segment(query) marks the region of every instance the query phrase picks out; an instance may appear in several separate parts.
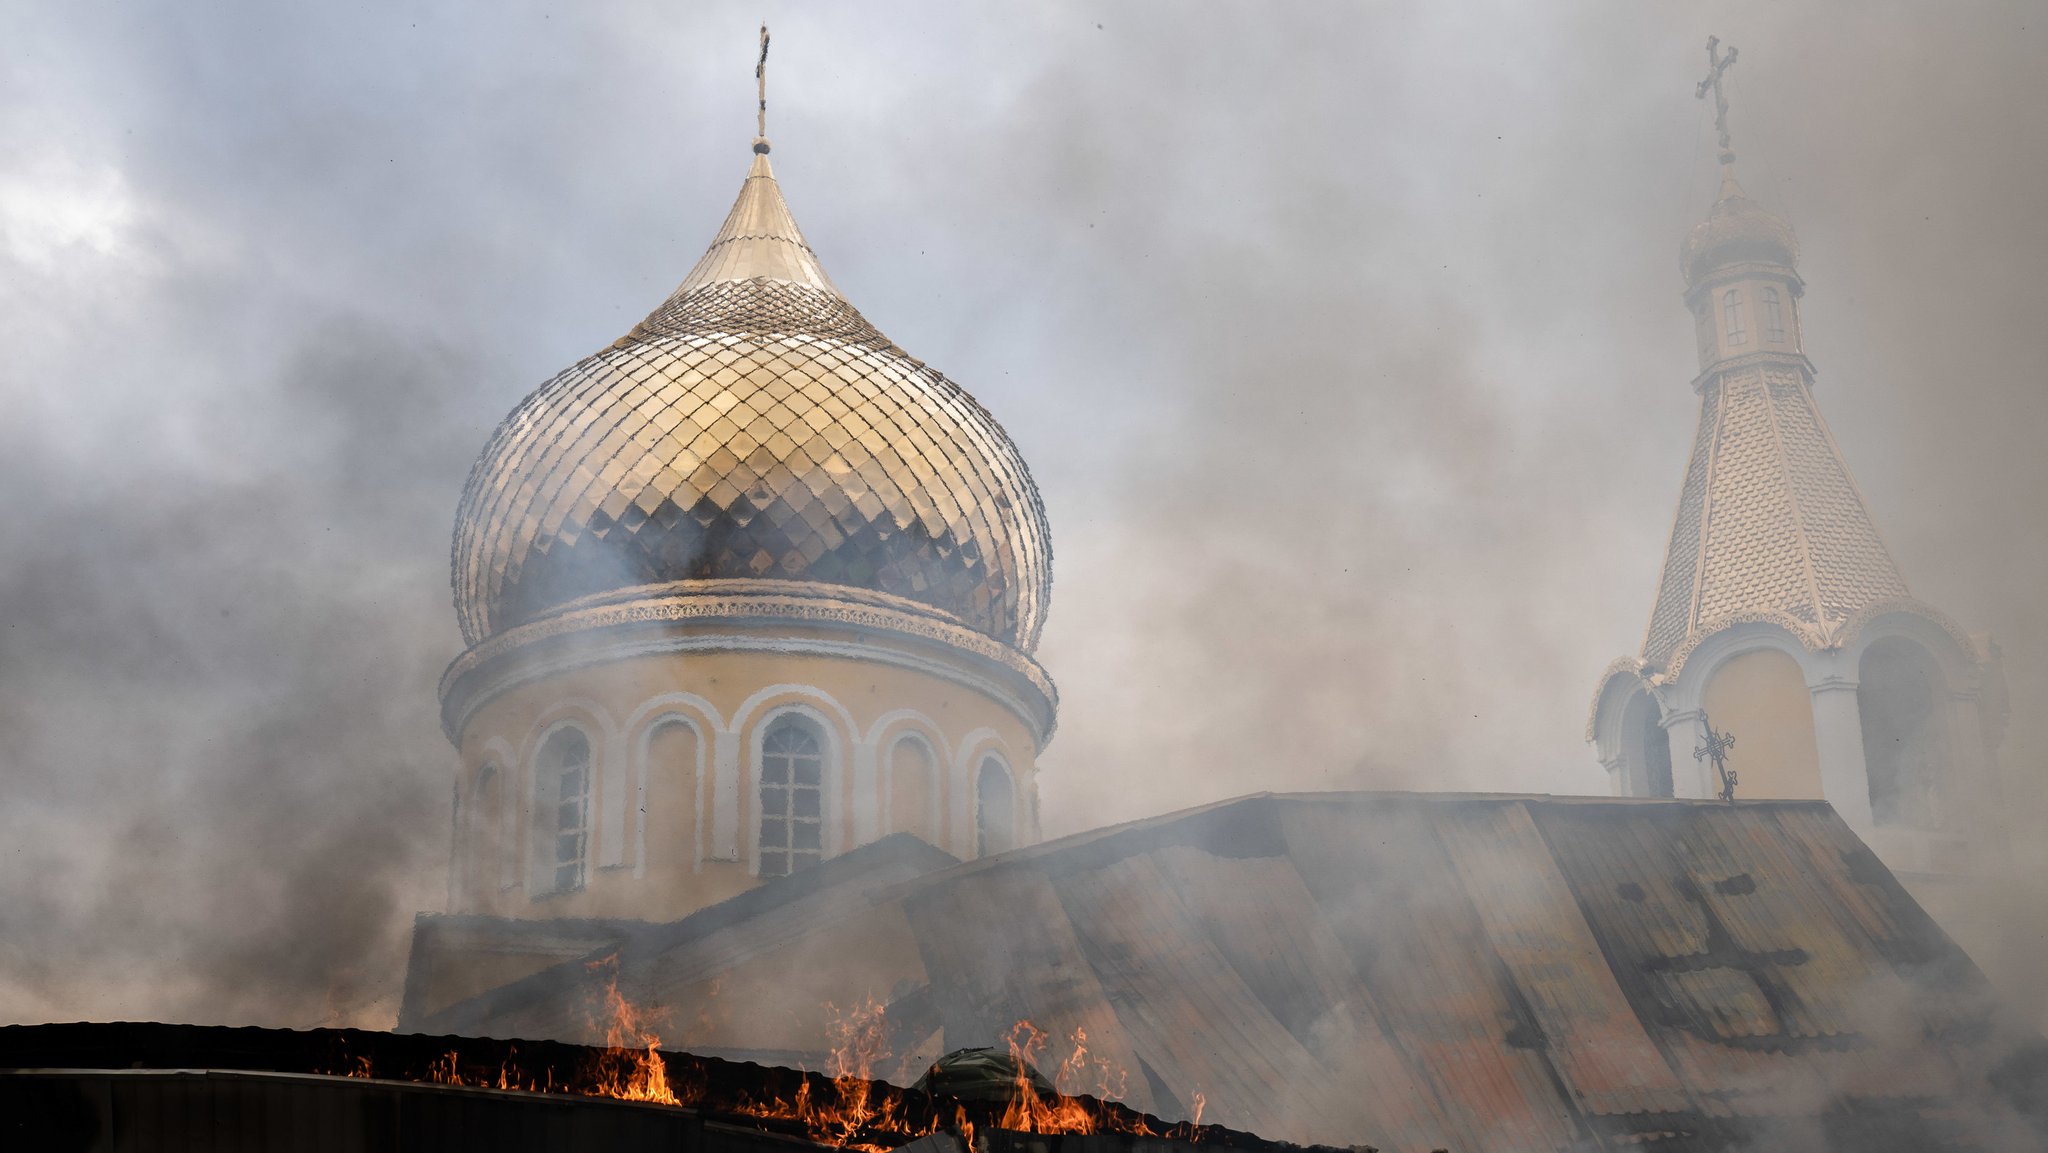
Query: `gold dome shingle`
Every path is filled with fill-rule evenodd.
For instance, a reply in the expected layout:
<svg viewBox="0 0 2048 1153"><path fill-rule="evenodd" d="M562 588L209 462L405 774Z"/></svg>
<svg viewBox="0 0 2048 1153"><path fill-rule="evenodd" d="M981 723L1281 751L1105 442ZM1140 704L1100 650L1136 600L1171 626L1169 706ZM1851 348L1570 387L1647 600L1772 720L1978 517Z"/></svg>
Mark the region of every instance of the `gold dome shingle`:
<svg viewBox="0 0 2048 1153"><path fill-rule="evenodd" d="M894 346L838 293L795 226L764 155L757 155L740 196L714 242L682 285L626 337L564 371L527 397L498 429L470 474L454 533L453 580L460 623L470 644L547 615L578 597L682 580L808 581L878 590L928 605L998 640L1030 651L1042 625L1050 584L1050 535L1036 489L1018 452L996 421L960 387Z"/></svg>

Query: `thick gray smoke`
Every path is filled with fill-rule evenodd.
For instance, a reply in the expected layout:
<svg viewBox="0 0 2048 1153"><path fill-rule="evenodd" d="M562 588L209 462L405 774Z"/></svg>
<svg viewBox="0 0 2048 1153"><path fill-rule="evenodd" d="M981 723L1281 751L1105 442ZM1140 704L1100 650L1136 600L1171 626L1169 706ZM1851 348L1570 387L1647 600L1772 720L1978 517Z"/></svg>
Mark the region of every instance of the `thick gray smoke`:
<svg viewBox="0 0 2048 1153"><path fill-rule="evenodd" d="M2038 815L2048 673L2044 456L2048 226L2034 206L2048 173L2048 47L2027 4L1871 11L1867 6L1411 5L1100 5L965 14L944 6L767 9L776 31L769 128L785 193L835 278L881 329L970 388L1014 433L1046 493L1060 558L1044 658L1064 690L1061 730L1042 763L1049 834L1263 788L1384 787L1602 792L1606 781L1579 736L1598 670L1639 645L1694 417L1691 340L1674 250L1714 192L1707 111L1690 96L1710 30L1743 49L1730 86L1744 183L1799 229L1822 404L1916 593L2003 643L2015 709L2004 758L2016 812ZM0 8L0 399L0 616L0 847L0 1016L389 1022L411 912L442 901L451 751L437 729L433 680L460 647L446 593L446 535L465 469L502 413L549 374L619 335L687 271L739 186L751 131L753 26L761 7L326 11L221 5ZM2012 907L2041 908L2042 844L2023 839ZM2030 955L1985 945L1980 959L2015 973Z"/></svg>

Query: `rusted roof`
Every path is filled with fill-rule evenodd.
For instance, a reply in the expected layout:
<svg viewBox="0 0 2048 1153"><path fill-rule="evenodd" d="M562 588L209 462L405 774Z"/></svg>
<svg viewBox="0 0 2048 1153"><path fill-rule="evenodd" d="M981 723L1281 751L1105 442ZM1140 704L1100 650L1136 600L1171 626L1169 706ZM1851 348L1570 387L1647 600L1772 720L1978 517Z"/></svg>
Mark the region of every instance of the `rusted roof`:
<svg viewBox="0 0 2048 1153"><path fill-rule="evenodd" d="M994 1042L1022 1019L1052 1034L1044 1063L1058 1064L1077 1029L1096 1056L1127 1075L1125 1099L1160 1116L1189 1115L1200 1098L1205 1120L1290 1140L1414 1150L1711 1149L1813 1136L1895 1134L1966 1148L2012 1112L1990 1088L1994 1068L2041 1039L2012 1032L1978 971L1823 801L1689 802L1494 795L1325 794L1252 797L1070 838L861 890L860 915L816 921L811 949L827 951L866 919L899 913L918 955L868 974L911 1034L941 1028L947 1047ZM728 998L774 1000L738 966L723 970ZM861 970L856 950L841 947L846 969Z"/></svg>

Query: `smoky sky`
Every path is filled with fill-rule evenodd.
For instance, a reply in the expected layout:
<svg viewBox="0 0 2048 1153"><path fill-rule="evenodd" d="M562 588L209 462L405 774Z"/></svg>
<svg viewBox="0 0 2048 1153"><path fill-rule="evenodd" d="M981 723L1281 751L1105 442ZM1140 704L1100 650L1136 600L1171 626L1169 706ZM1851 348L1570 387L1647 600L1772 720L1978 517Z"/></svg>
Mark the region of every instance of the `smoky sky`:
<svg viewBox="0 0 2048 1153"><path fill-rule="evenodd" d="M438 729L434 680L460 647L447 586L448 532L465 473L492 427L529 389L624 332L684 275L721 220L750 157L755 22L773 24L769 131L785 195L832 276L880 329L972 390L1016 438L1044 493L1055 537L1055 590L1041 657L1062 687L1061 727L1040 763L1048 835L1262 789L1373 788L1605 792L1582 726L1600 669L1639 648L1697 409L1676 245L1714 195L1710 109L1692 97L1710 31L1742 49L1728 84L1743 183L1798 229L1820 403L1915 594L2001 643L2014 709L2001 758L2019 837L2012 908L2038 910L2048 651L2048 465L2038 445L2048 426L2048 218L2048 24L2030 4L1024 4L1010 7L511 3L491 5L0 4L0 711L0 1017L389 1023L413 912L443 904L453 752ZM1993 969L2037 958L2045 919L2028 913L1979 956Z"/></svg>

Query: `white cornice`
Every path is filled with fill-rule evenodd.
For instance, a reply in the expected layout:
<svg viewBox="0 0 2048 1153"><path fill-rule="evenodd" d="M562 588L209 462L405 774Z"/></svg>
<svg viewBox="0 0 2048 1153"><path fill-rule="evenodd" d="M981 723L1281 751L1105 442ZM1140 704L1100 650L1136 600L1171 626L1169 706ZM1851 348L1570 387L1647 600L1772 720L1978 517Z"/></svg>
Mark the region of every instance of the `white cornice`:
<svg viewBox="0 0 2048 1153"><path fill-rule="evenodd" d="M1029 655L966 627L922 605L886 594L803 582L775 582L772 593L751 581L705 581L639 588L637 594L580 601L564 611L493 637L459 656L443 675L440 690L444 731L457 742L467 721L481 705L516 686L575 669L645 656L689 652L761 652L865 660L920 672L955 682L990 697L1017 715L1042 749L1056 720L1057 692L1048 674Z"/></svg>

